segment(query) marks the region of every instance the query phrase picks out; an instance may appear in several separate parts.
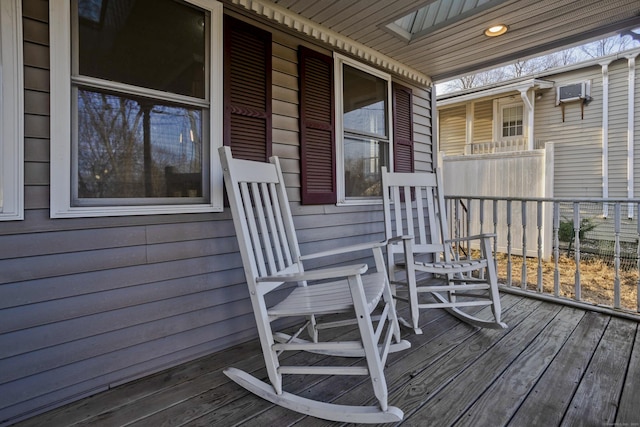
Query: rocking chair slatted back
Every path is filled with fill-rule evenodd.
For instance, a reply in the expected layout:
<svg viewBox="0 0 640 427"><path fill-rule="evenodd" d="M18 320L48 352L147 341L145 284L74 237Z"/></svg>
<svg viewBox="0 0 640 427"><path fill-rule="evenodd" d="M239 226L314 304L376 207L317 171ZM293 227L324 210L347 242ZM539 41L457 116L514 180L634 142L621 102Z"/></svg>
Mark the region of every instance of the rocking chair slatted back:
<svg viewBox="0 0 640 427"><path fill-rule="evenodd" d="M301 256L279 161L274 157L269 164L231 158L231 148L225 146L219 150L226 186L253 309L270 385L238 369L230 368L224 371L227 376L250 391L274 403L299 412L335 421L364 423L397 422L404 417L400 409L387 405L388 393L384 373L384 366L388 353L403 350L411 345L401 337L393 298L389 284L382 250L386 242L376 242L347 247ZM325 403L294 395L283 390L282 374L369 375L378 404L374 406L350 406ZM301 350L332 356L364 358L362 366L343 367L344 363L331 366L287 366L280 357L281 352ZM370 273L368 264L359 264L304 271L302 260L324 257L334 257L332 261L336 263L340 254L370 249L376 268ZM359 337L351 341L319 340L332 329L342 328L346 324L357 325ZM293 333L274 330L273 321L285 317L304 320L303 326ZM266 294L282 286L287 286L286 292L274 292L267 305ZM339 320L323 317L339 313L346 317Z"/></svg>
<svg viewBox="0 0 640 427"><path fill-rule="evenodd" d="M387 236L400 236L404 235L413 236L414 240L413 244L414 252L433 253L444 250L442 241L447 239L448 232L446 228L441 227L442 221L437 221L443 218L443 205L444 201L440 201L438 192L433 190L438 188L436 173L394 173L387 175L387 185L388 191L384 191L383 196L385 215L389 220L385 222L385 231ZM401 242L391 245L392 252L398 253L403 251ZM429 215L428 212L435 212L437 215ZM418 187L415 182L421 182Z"/></svg>
<svg viewBox="0 0 640 427"><path fill-rule="evenodd" d="M445 308L461 319L477 326L500 328L507 327L500 320L500 305L496 273L489 236L467 236L464 241L479 240L480 256L473 258L471 252L461 253L453 241L449 239L447 218L441 177L438 170L432 173L389 173L383 167L382 176L386 239L390 241L387 252L387 268L391 282L406 292L406 299L396 292L396 296L409 302L412 320L410 326L418 333L422 332L418 326L418 312L420 308ZM482 320L468 314L459 308L479 305L490 305L494 314L494 320ZM437 302L419 302L418 293L430 293ZM401 241L397 236L406 236ZM402 273L398 279L396 273Z"/></svg>
<svg viewBox="0 0 640 427"><path fill-rule="evenodd" d="M283 180L278 165L235 159L224 167L230 169L230 177L240 189L240 199L236 200L236 194L228 193L233 216L239 223L238 236L245 244L241 246L241 253L244 264L248 266L252 274L247 276L251 286L258 288L258 279L267 276L273 276L279 273L301 272L300 256L296 234L292 223L283 218L291 218L290 208L288 204L281 204L280 200L286 200L282 193L287 190L280 185ZM279 283L264 284L263 293L279 285Z"/></svg>

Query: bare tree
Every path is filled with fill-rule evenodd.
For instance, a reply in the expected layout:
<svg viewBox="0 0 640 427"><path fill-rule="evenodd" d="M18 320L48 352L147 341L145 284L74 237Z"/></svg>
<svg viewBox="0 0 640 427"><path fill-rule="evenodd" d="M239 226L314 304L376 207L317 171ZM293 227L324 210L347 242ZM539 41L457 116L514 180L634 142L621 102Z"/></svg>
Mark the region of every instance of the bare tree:
<svg viewBox="0 0 640 427"><path fill-rule="evenodd" d="M520 60L506 66L462 77L439 85L439 91L444 93L484 86L509 79L522 77L544 71L553 68L564 66L588 59L609 55L640 46L640 28L632 31L626 31L620 35L599 40L577 47L566 49L539 57Z"/></svg>
<svg viewBox="0 0 640 427"><path fill-rule="evenodd" d="M589 58L596 58L620 52L628 49L632 47L634 43L634 37L618 36L613 36L580 46L580 51Z"/></svg>

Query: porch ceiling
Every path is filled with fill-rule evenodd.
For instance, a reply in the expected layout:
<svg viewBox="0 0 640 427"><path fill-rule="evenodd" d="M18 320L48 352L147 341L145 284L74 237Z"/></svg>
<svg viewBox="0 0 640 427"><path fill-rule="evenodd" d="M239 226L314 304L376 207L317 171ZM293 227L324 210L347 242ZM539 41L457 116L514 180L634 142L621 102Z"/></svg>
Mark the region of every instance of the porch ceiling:
<svg viewBox="0 0 640 427"><path fill-rule="evenodd" d="M430 0L261 0L266 4L275 4L383 54L431 77L435 82L449 79L524 58L640 27L640 2L636 0ZM510 30L500 37L488 37L483 34L485 29L498 23L506 24Z"/></svg>

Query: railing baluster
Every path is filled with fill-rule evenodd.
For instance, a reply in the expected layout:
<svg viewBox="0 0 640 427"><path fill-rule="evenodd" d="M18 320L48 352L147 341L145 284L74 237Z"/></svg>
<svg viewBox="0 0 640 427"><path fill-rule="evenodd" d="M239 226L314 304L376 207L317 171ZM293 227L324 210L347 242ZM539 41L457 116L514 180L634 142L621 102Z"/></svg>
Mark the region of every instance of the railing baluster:
<svg viewBox="0 0 640 427"><path fill-rule="evenodd" d="M630 235L635 232L628 228L626 211L622 211L630 202L640 213L640 199L585 198L534 198L479 196L447 196L448 207L452 212L450 223L455 237L462 238L467 250L471 249L467 237L472 234L489 232L493 229L493 245L494 261L501 283L519 293L524 292L538 295L546 299L554 297L567 304L604 312L617 316L639 318L640 312L640 223L634 218L637 259L635 265L637 275L633 282L637 292L631 301L623 290L623 271L626 259L623 251ZM599 286L609 289L613 285L613 301L603 301L602 297L587 289L582 294L582 278L592 269L590 263L582 264L582 252L586 250L586 262L591 256L589 240L583 239L589 220L581 217L588 216L583 204L604 203L614 206L609 219L594 219L595 225L610 224L599 228L593 238L614 242L613 261L608 269L613 273L610 279L613 283L602 282ZM567 281L565 261L575 262L573 302L561 297L565 286L572 286ZM514 289L514 254L521 254L522 253L521 285ZM523 237L514 239L518 224L514 224L514 201L521 205L521 221ZM534 201L536 205L534 221L528 210ZM548 247L550 243L553 266L543 257L549 257ZM535 260L527 258L529 254L537 255L537 265L531 264ZM535 280L529 277L529 263L532 268L532 274L537 275ZM537 251L530 247L533 242L537 242ZM534 226L537 231L537 238L533 235ZM478 211L473 213L477 201ZM546 216L548 210L551 215L550 220ZM489 215L485 209L493 209ZM566 256L562 255L563 250L568 251ZM624 214L625 224L621 223ZM547 234L551 241L547 243ZM546 284L553 279L553 284ZM564 245L568 242L568 250Z"/></svg>
<svg viewBox="0 0 640 427"><path fill-rule="evenodd" d="M614 308L620 308L621 303L620 286L620 234L621 212L621 207L619 202L615 204L614 219L615 217L614 232L614 271L615 269L614 278Z"/></svg>
<svg viewBox="0 0 640 427"><path fill-rule="evenodd" d="M498 199L493 200L493 223L494 243L493 247L494 253L494 261L496 268L497 272L498 264L497 256L498 246L498 240L497 236L498 228ZM639 272L640 270L640 263L639 265ZM640 286L640 280L639 282L639 288ZM639 232L640 235L640 229Z"/></svg>
<svg viewBox="0 0 640 427"><path fill-rule="evenodd" d="M485 200L480 198L479 203L479 233L483 235L484 225L484 204Z"/></svg>
<svg viewBox="0 0 640 427"><path fill-rule="evenodd" d="M581 290L580 259L580 202L573 202L573 211L574 243L575 265L575 298L577 301L581 301Z"/></svg>
<svg viewBox="0 0 640 427"><path fill-rule="evenodd" d="M512 268L511 247L511 218L512 214L511 210L512 202L509 198L507 201L507 286L512 286Z"/></svg>
<svg viewBox="0 0 640 427"><path fill-rule="evenodd" d="M543 218L542 214L543 202L538 200L537 205L537 229L538 233L537 238L537 253L538 257L537 268L537 291L543 293L542 261L543 254L542 251L542 246L543 242L542 237L542 222Z"/></svg>
<svg viewBox="0 0 640 427"><path fill-rule="evenodd" d="M454 215L455 220L454 225L455 223L454 233L455 231L454 238L457 238L456 239L460 237L460 210L459 206L460 206L459 200L456 200L454 207L455 217Z"/></svg>
<svg viewBox="0 0 640 427"><path fill-rule="evenodd" d="M640 218L637 222L637 235L636 239L637 253L637 276L638 278L636 286L636 312L640 313ZM640 203L638 203L638 212L640 212Z"/></svg>
<svg viewBox="0 0 640 427"><path fill-rule="evenodd" d="M559 297L560 284L559 263L559 235L560 213L560 207L559 202L554 202L553 207L553 236L554 242L553 246L554 256L554 296Z"/></svg>
<svg viewBox="0 0 640 427"><path fill-rule="evenodd" d="M466 231L465 236L470 237L472 233L471 232L471 228L472 206L472 199L468 198L467 197L466 219ZM471 257L471 239L467 239L466 243L467 247L467 258L470 259Z"/></svg>
<svg viewBox="0 0 640 427"><path fill-rule="evenodd" d="M522 257L521 280L521 288L526 290L527 286L527 202L522 200L521 205L522 234Z"/></svg>

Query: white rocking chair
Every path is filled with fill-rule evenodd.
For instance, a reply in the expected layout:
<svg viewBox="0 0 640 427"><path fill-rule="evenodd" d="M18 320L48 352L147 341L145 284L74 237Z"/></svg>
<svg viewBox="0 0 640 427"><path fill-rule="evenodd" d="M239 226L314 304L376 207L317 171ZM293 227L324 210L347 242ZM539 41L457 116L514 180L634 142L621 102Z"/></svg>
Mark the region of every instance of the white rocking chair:
<svg viewBox="0 0 640 427"><path fill-rule="evenodd" d="M486 234L449 240L446 209L439 171L432 173L389 173L383 167L382 175L383 195L386 238L390 241L387 250L388 271L396 298L407 301L410 308L411 320L408 326L416 333L423 333L418 325L419 309L428 308L443 308L461 320L474 326L499 329L508 327L501 320L501 308L497 282L497 275L491 247L492 235ZM480 256L473 259L470 249L463 255L456 243L479 240ZM493 318L483 319L469 313L463 307L491 306ZM419 293L430 293L435 301L421 302Z"/></svg>
<svg viewBox="0 0 640 427"><path fill-rule="evenodd" d="M223 372L235 382L255 394L273 403L297 412L333 421L363 423L397 422L403 419L403 411L387 404L388 394L383 369L388 353L409 348L411 343L400 339L400 330L386 270L382 248L387 242L380 242L301 256L278 157L271 158L271 164L233 159L229 147L222 147L219 151L229 200L260 340L270 384L264 382L237 368L228 368ZM369 375L379 406L348 406L316 401L283 391L283 374L354 375ZM351 357L364 357L363 363L358 366L283 366L279 357L283 351L297 351L301 350L334 356ZM362 250L372 250L377 272L365 275L367 264L334 267L307 271L303 268L303 260ZM335 342L320 340L320 331L327 328L342 327L346 324L358 324L360 340ZM272 321L286 317L298 317L304 324L292 335L274 331ZM268 306L265 297L274 290L288 288L291 292L272 306ZM318 316L336 313L350 313L349 319L323 323ZM306 329L309 339L300 338ZM315 285L307 282L317 280L322 282ZM270 294L270 301L279 294ZM298 286L286 286L296 282Z"/></svg>

